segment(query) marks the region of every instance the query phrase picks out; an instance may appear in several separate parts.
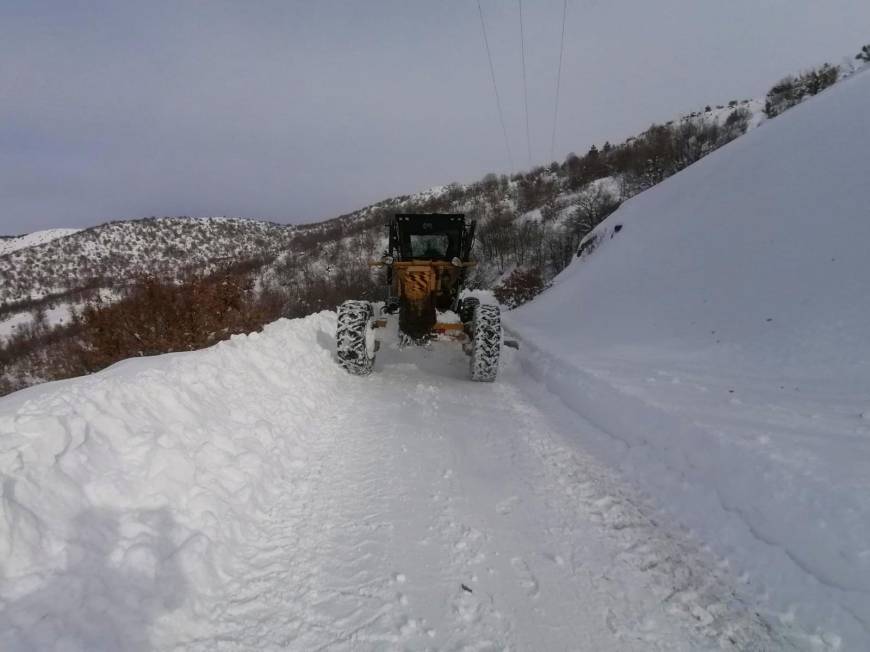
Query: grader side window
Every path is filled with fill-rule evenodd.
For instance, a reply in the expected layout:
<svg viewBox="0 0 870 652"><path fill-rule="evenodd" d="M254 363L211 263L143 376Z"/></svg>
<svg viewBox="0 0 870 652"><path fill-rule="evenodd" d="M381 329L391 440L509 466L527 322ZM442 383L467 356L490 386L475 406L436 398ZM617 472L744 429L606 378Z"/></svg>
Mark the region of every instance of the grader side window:
<svg viewBox="0 0 870 652"><path fill-rule="evenodd" d="M410 237L411 253L411 258L431 258L435 259L447 257L450 241L449 236L445 234L417 235L412 234Z"/></svg>

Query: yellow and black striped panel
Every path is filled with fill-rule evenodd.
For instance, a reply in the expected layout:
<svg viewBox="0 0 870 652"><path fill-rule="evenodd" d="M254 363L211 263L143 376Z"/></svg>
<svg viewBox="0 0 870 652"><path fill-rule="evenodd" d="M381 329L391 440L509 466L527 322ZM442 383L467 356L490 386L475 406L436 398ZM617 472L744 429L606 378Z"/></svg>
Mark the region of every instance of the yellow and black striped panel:
<svg viewBox="0 0 870 652"><path fill-rule="evenodd" d="M401 277L402 293L409 299L413 301L419 300L425 298L434 288L434 271L430 268L426 268L418 267L402 270Z"/></svg>
<svg viewBox="0 0 870 652"><path fill-rule="evenodd" d="M412 301L418 301L424 298L435 289L435 271L430 267L421 267L409 267L401 270L399 277L402 285L402 294Z"/></svg>

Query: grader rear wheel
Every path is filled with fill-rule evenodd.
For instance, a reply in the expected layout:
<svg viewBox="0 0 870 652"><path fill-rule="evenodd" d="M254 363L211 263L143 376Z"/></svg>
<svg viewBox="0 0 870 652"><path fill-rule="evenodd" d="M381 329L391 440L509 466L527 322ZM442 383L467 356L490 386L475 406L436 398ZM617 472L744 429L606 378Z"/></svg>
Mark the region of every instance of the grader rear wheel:
<svg viewBox="0 0 870 652"><path fill-rule="evenodd" d="M369 375L373 368L375 357L374 312L371 304L365 301L348 300L339 306L336 336L337 356L341 365L350 373L354 375Z"/></svg>

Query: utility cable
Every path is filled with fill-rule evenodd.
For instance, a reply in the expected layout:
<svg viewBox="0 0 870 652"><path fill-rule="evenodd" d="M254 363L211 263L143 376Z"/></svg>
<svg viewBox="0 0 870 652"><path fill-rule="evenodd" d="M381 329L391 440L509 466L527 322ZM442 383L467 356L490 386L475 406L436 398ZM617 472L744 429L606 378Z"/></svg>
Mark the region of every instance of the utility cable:
<svg viewBox="0 0 870 652"><path fill-rule="evenodd" d="M564 48L565 36L565 31L568 0L564 0L563 5L563 10L561 36L559 59L557 75L555 99L553 123L551 139L551 152L550 156L551 160L555 160L555 142L560 92L560 86Z"/></svg>
<svg viewBox="0 0 870 652"><path fill-rule="evenodd" d="M483 12L481 6L480 0L476 0L479 12L481 24L483 39L487 55L498 112L501 127L510 164L510 169L512 173L515 168L513 157L510 147L504 120L500 98L498 91L491 53L488 41Z"/></svg>
<svg viewBox="0 0 870 652"><path fill-rule="evenodd" d="M525 122L527 142L528 158L530 170L532 166L532 158L530 134L529 119L527 80L525 57L524 33L522 0L518 0L520 25L521 46L522 72L524 98L525 118Z"/></svg>

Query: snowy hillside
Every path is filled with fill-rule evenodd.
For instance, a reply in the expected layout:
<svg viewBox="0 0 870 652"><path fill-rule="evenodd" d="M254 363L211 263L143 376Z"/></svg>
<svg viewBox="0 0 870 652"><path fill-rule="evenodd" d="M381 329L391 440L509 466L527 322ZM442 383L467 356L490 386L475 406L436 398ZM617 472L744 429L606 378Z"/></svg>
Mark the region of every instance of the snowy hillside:
<svg viewBox="0 0 870 652"><path fill-rule="evenodd" d="M553 288L509 317L509 325L526 341L526 368L600 433L582 440L656 498L740 572L746 572L759 594L771 595L782 610L829 633L828 643L842 636L843 649L856 650L870 647L870 380L870 305L867 286L870 276L867 153L870 148L870 73L860 73L751 133L623 205L587 238L586 253L557 278Z"/></svg>
<svg viewBox="0 0 870 652"><path fill-rule="evenodd" d="M61 228L56 229L49 229L18 236L0 238L0 256L22 249L39 245L77 233L81 229Z"/></svg>
<svg viewBox="0 0 870 652"><path fill-rule="evenodd" d="M870 226L866 206L866 152L870 138L870 117L862 105L870 75L863 74L754 132L622 206L588 238L601 244L559 277L556 287L542 303L570 300L581 319L576 337L585 345L603 352L613 345L641 342L719 355L723 361L739 358L740 362L774 364L784 372L803 372L811 361L816 371L849 369L864 375L870 362L870 332L866 328L867 306L863 300L868 266L865 245L870 239ZM528 321L545 318L536 309L523 312Z"/></svg>
<svg viewBox="0 0 870 652"><path fill-rule="evenodd" d="M638 190L627 188L623 174L600 170L586 179L587 171L580 171L581 180L572 179L569 162L537 168L498 182L496 189L488 189L486 180L477 183L440 185L416 193L389 198L332 220L298 226L286 226L263 221L218 217L197 219L168 217L112 222L84 230L53 230L0 241L0 305L30 301L92 287L110 288L143 273L172 277L190 269L200 269L211 261L242 262L285 254L295 258L300 252L309 253L309 243L342 245L340 239L366 231L369 239L382 237L384 217L398 211L464 211L485 223L495 215L533 216L541 222L542 212L550 204L560 217L548 225L554 240L564 240L565 223L583 201L584 191L596 190L602 180L608 180L608 194L617 202ZM758 125L763 119L763 101L743 100L683 115L667 124L669 130L687 129L686 136L714 125L721 131L712 137L727 141ZM623 145L627 153L645 139L643 133ZM705 143L694 156L702 156L720 143ZM487 284L505 270L501 269L480 280ZM555 263L542 259L539 264L547 266Z"/></svg>
<svg viewBox="0 0 870 652"><path fill-rule="evenodd" d="M107 288L144 273L174 275L182 270L199 267L219 259L243 260L280 251L286 247L294 228L267 222L229 218L151 218L141 220L114 222L75 232L68 236L12 250L5 255L0 254L0 305L68 292L96 283Z"/></svg>

